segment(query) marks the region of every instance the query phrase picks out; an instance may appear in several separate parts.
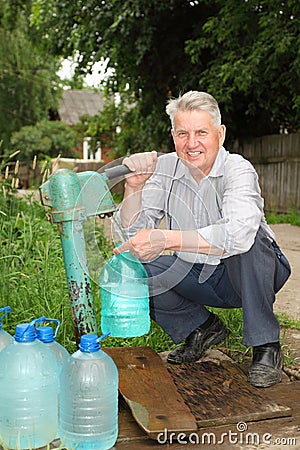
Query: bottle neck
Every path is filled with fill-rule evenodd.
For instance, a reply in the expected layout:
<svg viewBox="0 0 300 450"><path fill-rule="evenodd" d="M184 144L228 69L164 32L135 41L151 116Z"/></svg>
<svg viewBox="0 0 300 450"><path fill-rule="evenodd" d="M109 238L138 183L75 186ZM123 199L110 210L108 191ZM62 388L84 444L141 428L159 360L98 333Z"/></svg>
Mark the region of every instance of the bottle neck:
<svg viewBox="0 0 300 450"><path fill-rule="evenodd" d="M45 343L50 343L54 341L54 336L52 327L48 326L40 326L42 327L37 327L36 330L37 338L41 341Z"/></svg>

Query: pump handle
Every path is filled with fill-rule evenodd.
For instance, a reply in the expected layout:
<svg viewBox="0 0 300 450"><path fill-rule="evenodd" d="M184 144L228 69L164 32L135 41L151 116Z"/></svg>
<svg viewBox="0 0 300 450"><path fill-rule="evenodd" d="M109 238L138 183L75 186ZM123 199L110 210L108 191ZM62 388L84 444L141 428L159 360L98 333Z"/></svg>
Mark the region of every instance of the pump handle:
<svg viewBox="0 0 300 450"><path fill-rule="evenodd" d="M125 175L131 173L131 171L126 165L122 164L121 165L117 165L117 166L105 169L104 171L106 175L109 180Z"/></svg>

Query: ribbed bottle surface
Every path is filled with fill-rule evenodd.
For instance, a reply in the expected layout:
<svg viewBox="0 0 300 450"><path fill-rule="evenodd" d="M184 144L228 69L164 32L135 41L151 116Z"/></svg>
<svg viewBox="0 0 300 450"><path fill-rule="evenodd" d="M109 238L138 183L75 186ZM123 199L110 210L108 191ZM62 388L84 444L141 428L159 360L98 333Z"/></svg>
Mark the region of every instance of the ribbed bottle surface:
<svg viewBox="0 0 300 450"><path fill-rule="evenodd" d="M101 350L90 353L78 350L63 365L60 378L61 389L60 396L60 426L59 431L61 442L67 449L86 450L107 450L114 446L118 433L118 373L115 364L111 358Z"/></svg>
<svg viewBox="0 0 300 450"><path fill-rule="evenodd" d="M149 332L150 326L149 295L147 274L142 264L128 252L113 256L106 264L103 268L100 277L101 309L101 328L103 333L110 332L111 336L120 337L130 337L141 336Z"/></svg>
<svg viewBox="0 0 300 450"><path fill-rule="evenodd" d="M5 446L10 449L20 449L37 448L47 445L55 438L58 426L58 406L57 401L58 383L57 364L53 353L38 340L28 342L20 342L14 341L5 347L0 354L0 435Z"/></svg>

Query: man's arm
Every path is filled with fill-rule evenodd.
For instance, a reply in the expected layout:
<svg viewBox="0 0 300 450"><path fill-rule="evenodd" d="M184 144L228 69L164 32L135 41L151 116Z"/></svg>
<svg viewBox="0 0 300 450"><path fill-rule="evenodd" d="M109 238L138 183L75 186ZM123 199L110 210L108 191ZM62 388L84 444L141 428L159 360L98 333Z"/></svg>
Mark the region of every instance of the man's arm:
<svg viewBox="0 0 300 450"><path fill-rule="evenodd" d="M122 204L120 208L120 212L121 224L123 228L128 228L135 222L141 210L142 204L142 191L146 182L154 172L157 160L157 151L135 154L130 157L124 158L123 163L130 169L132 173L126 176L125 190Z"/></svg>
<svg viewBox="0 0 300 450"><path fill-rule="evenodd" d="M219 255L222 255L225 251L217 247L212 246L201 236L197 230L190 230L184 231L176 230L154 229L147 229L143 230L140 230L129 240L114 250L115 255L127 251L128 251L137 257L143 260L150 260L161 254L164 250L181 251L196 253Z"/></svg>

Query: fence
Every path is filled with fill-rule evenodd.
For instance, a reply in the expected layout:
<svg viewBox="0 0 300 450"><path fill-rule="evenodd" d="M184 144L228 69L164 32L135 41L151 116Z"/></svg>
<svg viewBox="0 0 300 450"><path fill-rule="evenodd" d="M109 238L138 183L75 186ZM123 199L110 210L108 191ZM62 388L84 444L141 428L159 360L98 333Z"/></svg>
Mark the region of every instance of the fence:
<svg viewBox="0 0 300 450"><path fill-rule="evenodd" d="M293 134L271 135L240 142L235 148L235 152L242 154L245 158L252 162L258 172L262 194L265 200L265 209L269 211L285 213L292 209L300 210L300 132Z"/></svg>

